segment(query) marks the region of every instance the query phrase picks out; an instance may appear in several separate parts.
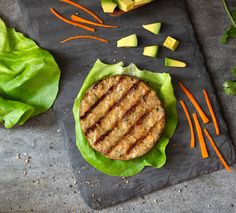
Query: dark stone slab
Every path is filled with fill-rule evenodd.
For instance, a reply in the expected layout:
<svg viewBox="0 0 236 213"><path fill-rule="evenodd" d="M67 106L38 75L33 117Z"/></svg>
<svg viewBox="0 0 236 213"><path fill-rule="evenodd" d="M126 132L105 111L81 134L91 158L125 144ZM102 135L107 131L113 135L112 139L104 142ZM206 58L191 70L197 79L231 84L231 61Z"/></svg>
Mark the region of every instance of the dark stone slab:
<svg viewBox="0 0 236 213"><path fill-rule="evenodd" d="M208 143L208 147L210 155L209 159L202 159L199 148L189 149L189 132L187 123L182 110L178 103L179 125L167 148L167 164L161 169L146 168L139 174L133 177L125 178L108 176L101 173L86 163L81 156L75 145L74 122L72 112L73 102L91 67L98 57L104 62L111 63L122 60L127 65L132 62L140 68L161 72L169 72L172 76L177 98L185 100L190 110L195 111L191 104L177 85L177 81L182 81L191 89L203 108L207 109L202 93L203 87L208 90L218 118L222 134L218 137L213 137L228 163L232 164L235 160L235 152L229 137L226 125L221 115L221 111L219 106L198 44L194 33L184 1L180 0L158 1L140 9L115 18L104 15L98 2L90 1L83 1L82 3L97 13L107 23L122 26L121 28L111 30L99 29L95 34L111 40L109 44L104 44L88 40L79 40L62 45L58 42L69 36L80 34L89 34L85 31L63 23L50 14L49 8L53 7L63 14L69 17L73 13L78 12L86 17L87 15L67 5L55 1L19 0L19 4L23 13L27 15L28 28L27 32L29 36L38 42L40 46L50 50L55 56L62 70L62 76L59 96L55 104L54 109L58 119L58 123L63 127L65 141L81 194L86 202L91 208L100 209L174 184L179 183L222 168L216 155ZM161 48L159 58L153 59L142 56L142 49L144 45L162 44L168 34L182 41L178 51L174 52ZM131 33L135 33L139 36L140 44L139 48L120 49L116 48L116 40ZM189 66L185 69L176 69L164 68L163 61L164 56L176 58L187 62ZM160 35L156 36L142 29L142 24L151 23L159 20L164 24ZM211 122L207 127L214 134L214 127Z"/></svg>

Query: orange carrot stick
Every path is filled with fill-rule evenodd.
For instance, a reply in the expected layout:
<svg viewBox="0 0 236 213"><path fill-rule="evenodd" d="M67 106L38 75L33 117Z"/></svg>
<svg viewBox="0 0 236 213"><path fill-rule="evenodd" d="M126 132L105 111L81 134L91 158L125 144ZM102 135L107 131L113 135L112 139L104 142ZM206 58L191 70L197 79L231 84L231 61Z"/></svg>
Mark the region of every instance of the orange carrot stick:
<svg viewBox="0 0 236 213"><path fill-rule="evenodd" d="M208 158L208 152L206 146L206 145L203 134L198 118L196 113L191 114L193 115L193 117L194 121L198 136L200 146L201 150L202 158Z"/></svg>
<svg viewBox="0 0 236 213"><path fill-rule="evenodd" d="M106 43L110 42L109 41L102 38L96 36L86 35L79 35L71 37L70 37L60 42L60 43L64 43L71 40L80 39L93 39Z"/></svg>
<svg viewBox="0 0 236 213"><path fill-rule="evenodd" d="M215 129L216 135L220 135L220 131L216 116L213 109L209 96L205 88L203 91L204 97L208 107L210 113L212 118Z"/></svg>
<svg viewBox="0 0 236 213"><path fill-rule="evenodd" d="M75 26L78 27L82 28L89 31L94 32L95 30L96 29L83 25L73 21L71 21L67 19L58 13L55 9L51 8L50 7L50 11L58 18L63 21L67 23Z"/></svg>
<svg viewBox="0 0 236 213"><path fill-rule="evenodd" d="M189 90L180 82L179 83L179 84L182 89L193 104L196 109L198 112L200 116L203 121L204 124L208 123L209 121L208 117L205 114L200 106L197 101Z"/></svg>
<svg viewBox="0 0 236 213"><path fill-rule="evenodd" d="M231 173L231 169L230 168L227 164L220 152L215 144L215 143L210 134L206 128L204 128L204 132L206 136L211 144L217 155L222 164L229 173Z"/></svg>
<svg viewBox="0 0 236 213"><path fill-rule="evenodd" d="M107 25L94 22L90 21L86 19L84 19L78 16L74 15L72 15L71 18L73 21L84 23L91 25L96 26L107 28L118 28L118 26Z"/></svg>
<svg viewBox="0 0 236 213"><path fill-rule="evenodd" d="M93 17L101 24L104 22L94 13L85 7L81 5L78 3L76 3L71 0L60 0L60 1L71 5L75 7L80 9L89 14Z"/></svg>
<svg viewBox="0 0 236 213"><path fill-rule="evenodd" d="M193 125L188 109L186 105L183 100L180 100L180 103L183 109L188 121L190 129L191 136L191 140L190 147L193 148L195 147L195 139Z"/></svg>

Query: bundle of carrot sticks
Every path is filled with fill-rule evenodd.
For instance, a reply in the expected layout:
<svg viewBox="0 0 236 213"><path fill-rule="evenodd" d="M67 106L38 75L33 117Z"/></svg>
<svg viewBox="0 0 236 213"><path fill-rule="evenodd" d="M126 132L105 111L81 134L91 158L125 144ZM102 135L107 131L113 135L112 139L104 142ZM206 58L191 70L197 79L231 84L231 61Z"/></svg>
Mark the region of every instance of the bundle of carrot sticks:
<svg viewBox="0 0 236 213"><path fill-rule="evenodd" d="M88 31L93 32L95 31L95 27L112 28L118 28L118 26L115 26L103 24L103 21L94 13L85 7L78 3L74 2L71 0L59 0L62 2L66 3L75 7L85 12L91 16L96 20L96 22L85 19L76 15L71 15L71 20L66 18L59 13L53 8L50 8L51 13L57 17L57 18L66 23ZM91 35L77 35L68 38L62 41L61 42L61 43L65 43L65 42L77 39L92 39L100 41L106 43L110 42L109 41L100 37ZM91 26L95 26L93 27L89 27ZM89 25L91 25L90 26L86 26Z"/></svg>
<svg viewBox="0 0 236 213"><path fill-rule="evenodd" d="M230 168L224 159L222 155L218 149L211 135L207 129L206 127L202 132L202 128L199 121L198 116L196 113L192 113L192 117L194 122L197 134L200 147L201 150L202 158L208 158L209 154L208 153L206 144L203 132L210 143L217 155L220 161L229 173L231 173L231 169ZM192 103L198 113L204 124L206 124L210 121L195 98L190 91L183 83L179 82L179 84L181 88L188 98ZM203 95L205 100L213 122L215 130L215 133L218 137L220 134L220 130L218 122L209 97L208 93L206 89L203 89ZM190 147L193 148L195 147L195 137L193 123L188 109L184 101L180 99L180 103L186 116L190 129Z"/></svg>

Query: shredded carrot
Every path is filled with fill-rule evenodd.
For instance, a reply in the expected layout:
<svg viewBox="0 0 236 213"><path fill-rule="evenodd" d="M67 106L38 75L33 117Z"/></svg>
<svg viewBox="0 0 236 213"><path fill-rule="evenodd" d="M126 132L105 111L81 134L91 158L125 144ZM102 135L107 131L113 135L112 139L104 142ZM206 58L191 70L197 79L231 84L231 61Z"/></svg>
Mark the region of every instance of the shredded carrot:
<svg viewBox="0 0 236 213"><path fill-rule="evenodd" d="M75 7L80 9L89 14L93 17L101 24L104 22L94 13L85 7L81 5L78 3L76 3L71 0L60 0L60 1L71 5Z"/></svg>
<svg viewBox="0 0 236 213"><path fill-rule="evenodd" d="M201 127L196 113L191 114L193 115L193 117L194 121L198 136L200 146L201 150L201 153L203 158L208 158L208 152L207 150L205 141Z"/></svg>
<svg viewBox="0 0 236 213"><path fill-rule="evenodd" d="M231 173L231 169L230 168L227 164L220 152L215 144L215 143L210 134L206 128L204 128L204 132L206 136L211 144L217 155L222 164L229 173Z"/></svg>
<svg viewBox="0 0 236 213"><path fill-rule="evenodd" d="M180 103L182 107L187 118L190 129L191 137L190 147L193 148L195 147L195 139L193 125L188 109L186 105L183 100L180 100Z"/></svg>
<svg viewBox="0 0 236 213"><path fill-rule="evenodd" d="M64 43L71 40L80 39L93 39L106 43L110 42L109 41L102 38L96 36L86 35L79 35L71 37L70 37L60 42L60 43Z"/></svg>
<svg viewBox="0 0 236 213"><path fill-rule="evenodd" d="M71 18L74 22L75 21L88 24L90 25L102 27L107 28L118 28L118 26L107 25L94 22L90 21L86 19L84 19L78 16L74 15L72 15Z"/></svg>
<svg viewBox="0 0 236 213"><path fill-rule="evenodd" d="M208 123L209 121L208 117L205 114L200 106L197 101L192 94L187 88L188 87L185 87L183 83L179 82L179 84L182 89L193 104L196 109L198 112L200 116L203 121L204 124Z"/></svg>
<svg viewBox="0 0 236 213"><path fill-rule="evenodd" d="M203 90L204 97L208 107L210 113L212 118L215 129L216 135L220 135L220 131L217 119L212 106L209 96L206 89Z"/></svg>
<svg viewBox="0 0 236 213"><path fill-rule="evenodd" d="M67 19L58 13L55 9L51 8L50 7L50 11L58 18L63 21L67 23L75 26L78 27L82 28L89 31L94 32L95 30L96 29L83 25L73 21L71 21Z"/></svg>

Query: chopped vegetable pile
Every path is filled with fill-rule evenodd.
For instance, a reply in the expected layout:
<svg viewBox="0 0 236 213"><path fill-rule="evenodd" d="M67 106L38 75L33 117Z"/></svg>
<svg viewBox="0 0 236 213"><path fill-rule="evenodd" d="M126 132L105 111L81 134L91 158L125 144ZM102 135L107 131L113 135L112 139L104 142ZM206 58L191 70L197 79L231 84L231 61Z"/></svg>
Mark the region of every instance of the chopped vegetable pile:
<svg viewBox="0 0 236 213"><path fill-rule="evenodd" d="M132 34L122 38L117 41L117 47L121 48L128 47L137 47L139 42L138 43L138 38L136 34ZM164 66L167 67L184 68L188 65L185 62L178 60L166 57L165 56L164 62ZM180 42L176 39L168 35L163 44L163 47L165 47L172 51L176 50L180 44ZM155 58L158 56L159 46L157 45L152 45L148 46L145 46L143 50L143 55L146 56L150 57ZM155 23L143 25L143 28L148 31L156 35L158 35L161 29L161 25L160 21Z"/></svg>
<svg viewBox="0 0 236 213"><path fill-rule="evenodd" d="M207 130L207 128L204 128L204 131L202 131L202 128L199 121L198 116L195 112L194 113L192 113L192 119L191 118L189 111L185 103L183 100L180 100L181 107L183 108L184 113L185 113L189 126L190 129L190 147L193 148L195 147L195 135L194 134L193 122L192 122L192 119L193 119L198 137L198 140L200 145L201 153L202 154L202 158L208 158L209 156L203 132L212 146L223 166L226 168L226 170L231 173L230 167L228 165L224 159L217 147L208 130ZM203 121L203 120L204 124L208 123L210 120L206 116L196 99L192 94L190 91L183 83L180 82L179 84L184 93L184 92L193 105ZM203 96L204 96L208 109L210 113L214 126L216 135L220 135L220 128L207 91L206 89L203 89Z"/></svg>
<svg viewBox="0 0 236 213"><path fill-rule="evenodd" d="M86 12L96 20L96 22L85 19L77 15L72 14L69 19L63 16L59 13L53 8L50 8L51 13L59 19L66 23L91 32L95 31L94 27L113 28L118 28L118 26L104 24L102 20L94 13L85 7L78 3L74 2L71 0L59 0L62 2L66 3ZM127 8L131 6L135 6L145 4L151 2L152 0L102 0L102 4L104 11L109 11L113 10L119 5L120 8ZM138 38L136 34L131 34L117 40L117 47L138 47ZM81 39L90 39L99 41L108 44L109 40L93 35L77 35L64 39L59 43L64 43L72 40ZM144 47L143 51L143 55L149 57L156 58L158 54L159 46L154 44ZM184 62L166 57L164 61L165 68L166 67L184 68L188 65ZM156 35L158 35L160 32L162 24L161 22L156 22L142 25L144 29ZM178 40L168 35L165 41L164 40L163 46L173 51L177 49L180 44Z"/></svg>
<svg viewBox="0 0 236 213"><path fill-rule="evenodd" d="M60 75L60 70L52 55L47 51L37 46L34 41L26 37L21 33L17 32L11 28L7 28L4 22L0 18L0 95L0 123L3 122L6 128L12 128L17 124L22 125L31 117L46 111L51 107L57 95Z"/></svg>
<svg viewBox="0 0 236 213"><path fill-rule="evenodd" d="M75 7L87 13L94 18L97 22L91 21L78 16L79 15L71 15L71 20L66 18L59 13L53 8L50 8L51 13L55 16L62 21L66 23L88 31L93 32L96 30L94 29L96 28L87 26L87 25L91 25L96 27L111 28L118 28L118 26L114 26L103 24L103 21L94 13L85 7L78 3L74 2L71 0L59 0L62 2L66 3ZM105 39L101 38L97 36L87 35L77 35L65 39L61 42L59 43L65 43L65 42L77 39L91 39L100 41L104 43L108 43L109 41Z"/></svg>

